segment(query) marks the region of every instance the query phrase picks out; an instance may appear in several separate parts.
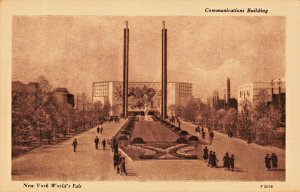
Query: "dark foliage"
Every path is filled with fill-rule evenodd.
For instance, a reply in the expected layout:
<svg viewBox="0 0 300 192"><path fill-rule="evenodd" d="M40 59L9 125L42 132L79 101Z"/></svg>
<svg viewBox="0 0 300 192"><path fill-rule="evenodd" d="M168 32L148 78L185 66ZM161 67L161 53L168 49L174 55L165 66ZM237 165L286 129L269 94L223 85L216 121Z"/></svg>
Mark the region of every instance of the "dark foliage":
<svg viewBox="0 0 300 192"><path fill-rule="evenodd" d="M141 144L145 143L143 139L140 137L135 137L131 142L131 143L136 144Z"/></svg>
<svg viewBox="0 0 300 192"><path fill-rule="evenodd" d="M186 131L180 131L179 135L184 136L188 135L188 132Z"/></svg>
<svg viewBox="0 0 300 192"><path fill-rule="evenodd" d="M177 139L176 142L176 143L180 144L184 144L188 143L187 139L183 137L181 137Z"/></svg>

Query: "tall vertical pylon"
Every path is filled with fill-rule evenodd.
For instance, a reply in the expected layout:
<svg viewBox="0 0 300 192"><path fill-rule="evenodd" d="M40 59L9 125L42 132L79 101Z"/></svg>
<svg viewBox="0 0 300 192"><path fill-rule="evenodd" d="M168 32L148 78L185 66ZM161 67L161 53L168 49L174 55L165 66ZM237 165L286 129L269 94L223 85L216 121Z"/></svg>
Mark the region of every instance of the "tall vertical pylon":
<svg viewBox="0 0 300 192"><path fill-rule="evenodd" d="M161 116L163 119L167 118L167 30L165 27L165 21L163 21L162 36L162 90L161 107Z"/></svg>
<svg viewBox="0 0 300 192"><path fill-rule="evenodd" d="M127 117L128 109L128 76L129 58L129 34L128 21L126 21L126 25L124 29L124 43L123 60L123 114L125 118Z"/></svg>

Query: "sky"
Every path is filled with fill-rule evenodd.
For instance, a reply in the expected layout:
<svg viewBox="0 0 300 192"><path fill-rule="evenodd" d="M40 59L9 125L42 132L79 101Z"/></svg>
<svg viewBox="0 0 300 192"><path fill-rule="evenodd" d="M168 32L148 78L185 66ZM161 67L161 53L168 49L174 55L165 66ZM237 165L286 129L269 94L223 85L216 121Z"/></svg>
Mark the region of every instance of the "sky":
<svg viewBox="0 0 300 192"><path fill-rule="evenodd" d="M117 16L14 16L13 21L13 33L12 80L26 83L36 81L39 75L44 75L54 87L66 87L73 94L85 92L91 99L92 91L92 83L98 81L121 81L123 72L123 30L125 26L125 21L128 20L130 33L129 50L129 81L161 81L161 35L162 21L165 21L168 32L168 81L193 82L193 96L204 98L211 96L214 90L219 90L221 97L226 84L226 79L231 78L231 96L236 98L238 86L244 84L259 81L268 81L272 79L285 78L285 17L246 17L217 17L191 16L147 17L137 16L133 17Z"/></svg>

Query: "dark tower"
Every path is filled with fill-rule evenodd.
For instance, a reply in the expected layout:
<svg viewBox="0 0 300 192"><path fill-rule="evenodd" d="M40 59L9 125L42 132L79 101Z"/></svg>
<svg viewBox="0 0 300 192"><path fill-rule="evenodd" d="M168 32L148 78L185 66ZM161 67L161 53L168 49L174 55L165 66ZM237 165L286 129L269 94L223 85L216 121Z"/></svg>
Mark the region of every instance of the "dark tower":
<svg viewBox="0 0 300 192"><path fill-rule="evenodd" d="M167 30L165 27L165 21L163 21L162 36L162 90L161 107L161 116L163 119L167 118Z"/></svg>
<svg viewBox="0 0 300 192"><path fill-rule="evenodd" d="M227 78L227 84L226 97L226 101L228 105L231 95L230 97L230 80L231 79Z"/></svg>
<svg viewBox="0 0 300 192"><path fill-rule="evenodd" d="M126 21L126 28L124 28L124 43L123 60L123 113L124 117L127 117L128 107L128 71L129 59L128 61L129 53L129 34L128 21Z"/></svg>

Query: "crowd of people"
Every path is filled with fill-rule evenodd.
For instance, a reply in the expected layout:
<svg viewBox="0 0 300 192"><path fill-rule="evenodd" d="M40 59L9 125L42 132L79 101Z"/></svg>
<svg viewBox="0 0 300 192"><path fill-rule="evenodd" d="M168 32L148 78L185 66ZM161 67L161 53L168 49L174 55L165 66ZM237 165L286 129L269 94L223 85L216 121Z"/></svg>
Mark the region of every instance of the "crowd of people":
<svg viewBox="0 0 300 192"><path fill-rule="evenodd" d="M113 159L113 164L114 168L117 172L117 174L123 175L127 175L126 166L125 157L123 157L119 151L119 146L117 141L114 137L110 140L103 138L101 142L103 151L104 150L106 150L106 145L110 145L111 149L111 150L114 154ZM95 148L97 151L99 147L100 140L98 136L96 136L94 140ZM77 138L74 138L73 143L72 141L73 150L75 153L78 145L78 143ZM101 133L100 134L103 132L103 128L101 123L100 127L97 127L97 133Z"/></svg>
<svg viewBox="0 0 300 192"><path fill-rule="evenodd" d="M118 143L115 138L112 138L110 143L111 145L111 149L114 154L113 159L113 164L114 168L117 172L117 174L123 175L127 175L125 159L125 157L122 157L120 152L119 154L118 146Z"/></svg>
<svg viewBox="0 0 300 192"><path fill-rule="evenodd" d="M265 166L267 171L273 170L277 170L278 164L278 158L276 154L274 153L273 152L271 156L268 154L266 154L265 161Z"/></svg>
<svg viewBox="0 0 300 192"><path fill-rule="evenodd" d="M198 125L195 129L196 135L197 133L198 138L200 138L200 133L201 131L202 140L205 140L206 134L206 133L203 127L200 129L200 128ZM214 137L214 133L213 131L209 129L208 132L209 139L209 143L211 146Z"/></svg>
<svg viewBox="0 0 300 192"><path fill-rule="evenodd" d="M218 167L217 163L219 160L217 159L216 152L213 151L208 149L206 145L203 150L203 158L205 162L208 162L208 165L206 165L213 168L217 168ZM230 157L228 153L227 152L223 158L223 166L225 170L227 170L234 171L234 167L235 159L233 153Z"/></svg>
<svg viewBox="0 0 300 192"><path fill-rule="evenodd" d="M108 119L108 121L109 123L114 122L119 122L120 121L120 117L118 116L110 116Z"/></svg>

